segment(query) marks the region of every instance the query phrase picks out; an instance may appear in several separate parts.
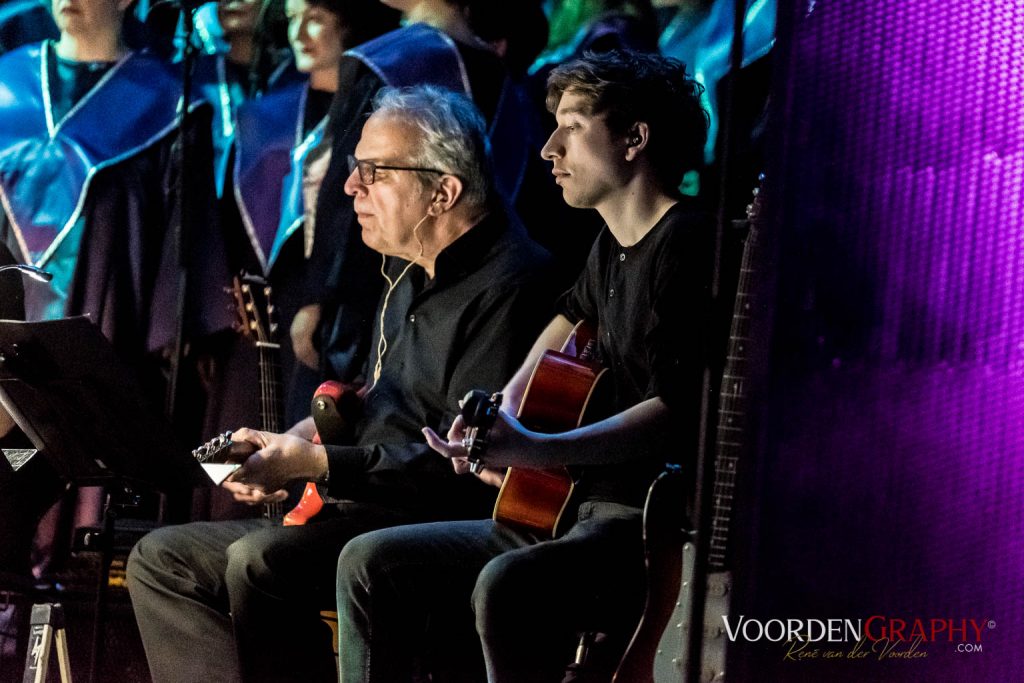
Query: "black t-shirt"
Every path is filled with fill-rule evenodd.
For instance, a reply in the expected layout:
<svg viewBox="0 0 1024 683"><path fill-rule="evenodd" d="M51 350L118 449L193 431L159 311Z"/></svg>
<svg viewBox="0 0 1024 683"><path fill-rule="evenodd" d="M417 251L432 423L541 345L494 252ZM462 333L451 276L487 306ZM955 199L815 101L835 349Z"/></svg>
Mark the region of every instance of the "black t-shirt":
<svg viewBox="0 0 1024 683"><path fill-rule="evenodd" d="M702 377L705 361L710 303L713 227L709 216L698 209L694 200L685 198L671 208L637 244L623 248L606 227L599 233L580 279L558 302L556 310L571 321L587 320L598 325L600 358L611 374L614 412L620 412L650 398L660 397L672 410L674 429L665 452L644 462L582 468L577 472L585 500L605 500L641 506L647 487L666 462L692 462L696 455L700 412Z"/></svg>

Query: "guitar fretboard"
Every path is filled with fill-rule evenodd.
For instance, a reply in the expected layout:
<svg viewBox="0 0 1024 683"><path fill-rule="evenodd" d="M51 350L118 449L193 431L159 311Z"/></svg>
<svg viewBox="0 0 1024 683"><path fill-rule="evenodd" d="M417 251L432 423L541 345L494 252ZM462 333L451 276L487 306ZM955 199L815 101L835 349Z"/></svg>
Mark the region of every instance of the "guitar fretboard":
<svg viewBox="0 0 1024 683"><path fill-rule="evenodd" d="M753 271L750 267L756 239L756 230L751 224L744 248L739 275L728 349L719 398L718 423L716 433L716 450L708 561L712 571L722 571L727 565L728 543L736 484L737 465L742 454L744 436L746 432L747 369L746 365L750 312L750 290Z"/></svg>
<svg viewBox="0 0 1024 683"><path fill-rule="evenodd" d="M283 388L279 378L281 373L279 360L280 344L268 342L258 342L259 360L260 410L261 430L273 433L281 433L283 421ZM284 514L283 504L279 502L265 504L263 510L263 516L269 519L279 520Z"/></svg>

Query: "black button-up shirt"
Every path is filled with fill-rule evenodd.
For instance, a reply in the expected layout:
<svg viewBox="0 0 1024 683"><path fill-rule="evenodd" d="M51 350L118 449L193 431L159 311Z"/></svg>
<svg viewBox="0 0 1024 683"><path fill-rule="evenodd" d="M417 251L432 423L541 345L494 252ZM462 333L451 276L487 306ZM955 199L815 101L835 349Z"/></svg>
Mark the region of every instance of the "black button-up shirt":
<svg viewBox="0 0 1024 683"><path fill-rule="evenodd" d="M488 516L496 489L480 483L476 477L456 477L449 462L426 446L420 430L428 425L444 436L458 412L458 402L470 389L499 390L519 366L540 330L552 315L554 297L550 289L549 256L519 228L511 227L503 215L493 213L442 251L435 261L435 278L429 280L421 267L413 266L393 291L388 302L384 324L387 347L382 359L382 375L366 396L363 419L357 428L355 446L328 446L329 476L328 493L333 497L377 500L426 516ZM399 259L389 259L387 271L393 281L408 263ZM371 370L376 360L379 332L379 309L368 363Z"/></svg>
<svg viewBox="0 0 1024 683"><path fill-rule="evenodd" d="M710 296L713 226L708 215L698 210L693 199L684 199L672 207L639 242L626 248L618 243L607 227L599 234L580 279L558 302L557 310L571 321L586 320L598 325L600 355L611 376L616 413L654 397L661 397L673 412L674 430L671 450L643 462L587 468L579 473L580 489L586 500L607 500L642 507L647 488L666 462L690 461L696 456Z"/></svg>

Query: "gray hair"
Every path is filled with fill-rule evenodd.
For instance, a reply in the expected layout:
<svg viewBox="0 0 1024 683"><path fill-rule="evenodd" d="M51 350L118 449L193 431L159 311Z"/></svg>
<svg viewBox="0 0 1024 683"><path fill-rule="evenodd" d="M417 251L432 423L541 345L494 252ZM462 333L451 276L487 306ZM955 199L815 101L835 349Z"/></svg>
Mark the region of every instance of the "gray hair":
<svg viewBox="0 0 1024 683"><path fill-rule="evenodd" d="M494 175L489 142L483 117L469 98L453 91L429 85L419 85L401 88L383 87L374 98L374 115L398 117L418 128L422 133L419 149L409 163L421 167L442 170L458 177L463 183L463 199L468 206L479 209L489 206L495 196ZM425 185L436 179L435 174L417 173Z"/></svg>

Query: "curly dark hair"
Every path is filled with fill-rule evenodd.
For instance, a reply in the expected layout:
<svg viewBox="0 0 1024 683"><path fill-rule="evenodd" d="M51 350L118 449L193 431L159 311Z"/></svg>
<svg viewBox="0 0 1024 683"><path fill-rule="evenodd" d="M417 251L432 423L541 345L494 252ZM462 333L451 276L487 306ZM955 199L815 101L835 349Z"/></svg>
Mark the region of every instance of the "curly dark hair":
<svg viewBox="0 0 1024 683"><path fill-rule="evenodd" d="M674 191L680 184L685 173L702 166L709 119L701 103L703 86L687 77L685 65L678 60L654 54L622 50L614 50L603 53L586 52L583 57L566 63L554 69L548 78L546 104L549 111L555 112L563 93L572 92L589 100L590 115L604 114L611 133L625 136L636 123L645 121L650 131L650 141L647 150L656 173L665 188Z"/></svg>

